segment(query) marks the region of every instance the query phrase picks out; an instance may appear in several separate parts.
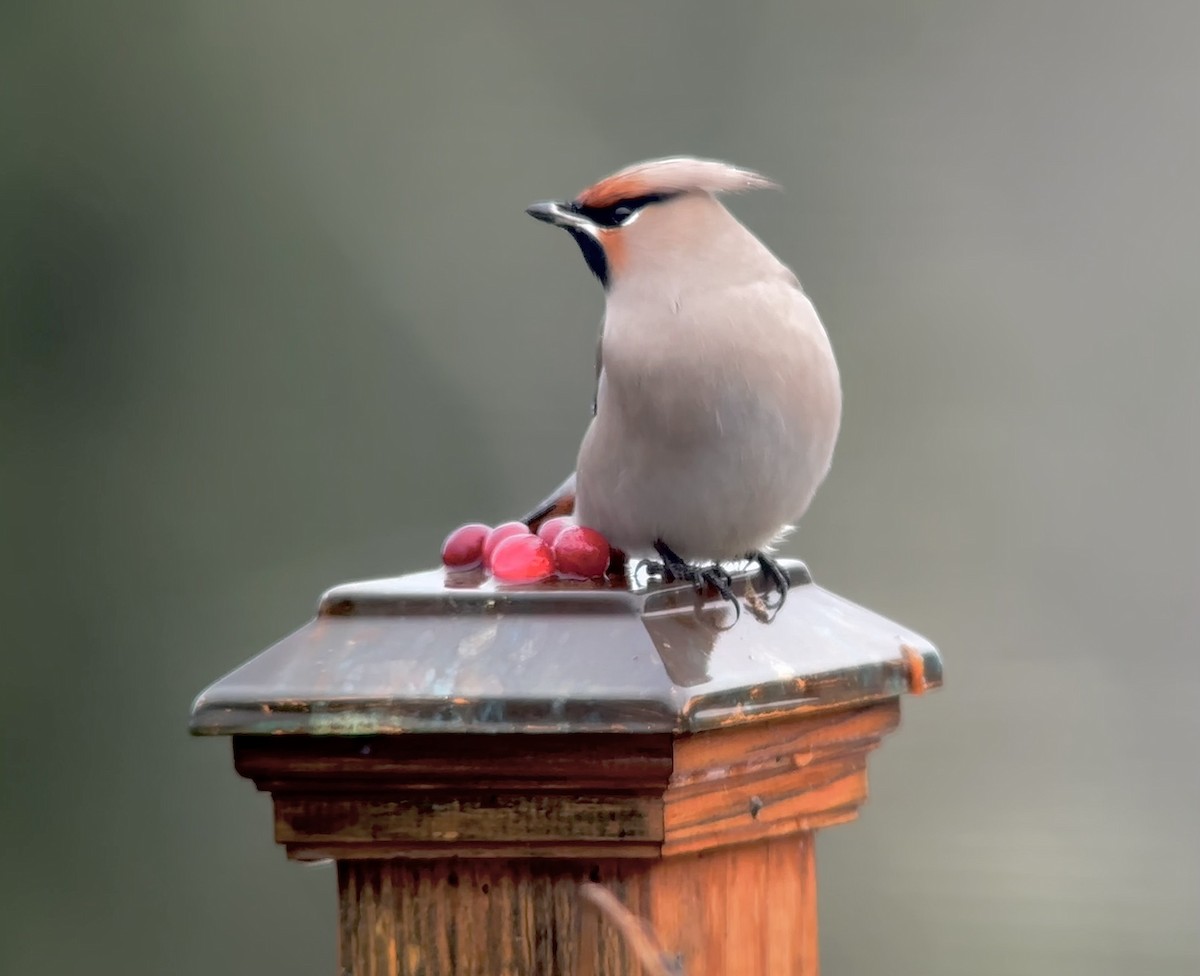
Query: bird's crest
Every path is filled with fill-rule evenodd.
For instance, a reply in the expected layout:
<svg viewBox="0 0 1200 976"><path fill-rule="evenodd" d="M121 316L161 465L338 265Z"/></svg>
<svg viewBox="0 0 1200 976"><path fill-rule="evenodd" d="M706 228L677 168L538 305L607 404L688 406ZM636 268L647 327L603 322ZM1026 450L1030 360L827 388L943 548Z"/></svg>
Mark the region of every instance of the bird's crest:
<svg viewBox="0 0 1200 976"><path fill-rule="evenodd" d="M725 192L741 192L761 188L776 188L777 184L760 174L719 161L684 157L673 157L638 163L625 168L581 191L575 202L582 206L597 208L607 207L623 201L651 195L690 192L720 193Z"/></svg>

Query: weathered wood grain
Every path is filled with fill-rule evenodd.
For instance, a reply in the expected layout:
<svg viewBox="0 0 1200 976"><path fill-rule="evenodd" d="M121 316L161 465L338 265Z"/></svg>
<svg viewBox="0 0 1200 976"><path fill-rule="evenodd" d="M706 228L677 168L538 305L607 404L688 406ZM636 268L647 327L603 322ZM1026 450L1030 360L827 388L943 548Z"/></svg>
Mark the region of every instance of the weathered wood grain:
<svg viewBox="0 0 1200 976"><path fill-rule="evenodd" d="M403 790L472 784L484 787L545 790L558 786L571 789L633 788L666 782L672 767L672 736L663 734L481 735L442 734L438 735L378 735L354 737L266 736L235 736L233 740L235 769L269 792L289 791L352 792L368 786L373 790Z"/></svg>
<svg viewBox="0 0 1200 976"><path fill-rule="evenodd" d="M576 858L656 856L662 840L662 799L671 771L671 735L372 736L350 739L339 737L234 737L236 769L274 796L276 838L294 859L488 857Z"/></svg>
<svg viewBox="0 0 1200 976"><path fill-rule="evenodd" d="M852 819L867 796L866 756L899 721L899 705L895 701L838 712L772 721L685 736L675 743L673 772L664 797L664 857L690 853L772 837L782 837Z"/></svg>
<svg viewBox="0 0 1200 976"><path fill-rule="evenodd" d="M645 919L668 956L678 956L686 976L817 976L816 870L811 833L651 863L614 860L569 864L467 860L454 862L348 861L339 864L340 963L342 972L365 976L637 976L645 971L621 928L603 920L580 894L579 883L588 879L605 887L635 915Z"/></svg>
<svg viewBox="0 0 1200 976"><path fill-rule="evenodd" d="M530 795L495 793L452 795L431 794L406 798L313 797L280 795L276 801L276 839L281 843L449 843L453 844L555 841L662 841L662 801L656 797L633 795L554 794Z"/></svg>
<svg viewBox="0 0 1200 976"><path fill-rule="evenodd" d="M687 976L813 976L818 968L814 830L852 818L867 795L866 757L900 721L897 700L767 719L689 734L301 737L236 737L236 768L274 796L276 837L296 859L334 858L338 863L342 973L396 976L637 976L644 971L629 943L634 923L616 924L578 894L581 881L597 882L651 928L671 959L680 954Z"/></svg>
<svg viewBox="0 0 1200 976"><path fill-rule="evenodd" d="M682 955L688 976L729 976L736 973L757 976L814 976L818 972L817 909L814 845L811 832L680 857L666 858L648 872L651 882L650 920L663 946Z"/></svg>
<svg viewBox="0 0 1200 976"><path fill-rule="evenodd" d="M423 863L396 861L366 861L339 863L340 955L341 971L359 976L502 976L513 976L593 973L597 976L634 972L618 932L602 930L594 917L587 920L577 891L587 869L559 864L545 865L482 861ZM590 962L582 963L585 950Z"/></svg>

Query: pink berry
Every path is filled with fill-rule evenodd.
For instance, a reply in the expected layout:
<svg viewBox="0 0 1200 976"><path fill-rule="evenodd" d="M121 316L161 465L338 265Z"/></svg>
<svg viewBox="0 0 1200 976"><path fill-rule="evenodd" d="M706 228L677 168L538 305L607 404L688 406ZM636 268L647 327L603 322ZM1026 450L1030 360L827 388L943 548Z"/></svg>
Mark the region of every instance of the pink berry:
<svg viewBox="0 0 1200 976"><path fill-rule="evenodd" d="M483 544L482 561L485 569L491 569L491 560L495 550L504 539L518 535L531 535L527 526L521 522L514 521L504 523L491 530Z"/></svg>
<svg viewBox="0 0 1200 976"><path fill-rule="evenodd" d="M491 569L496 582L512 584L537 582L548 578L554 574L554 562L550 547L541 539L531 534L509 536L501 541L492 554Z"/></svg>
<svg viewBox="0 0 1200 976"><path fill-rule="evenodd" d="M481 563L484 543L491 530L489 526L478 523L469 523L459 527L449 534L442 546L442 562L448 568L454 570L466 570L475 568Z"/></svg>
<svg viewBox="0 0 1200 976"><path fill-rule="evenodd" d="M564 529L575 525L574 518L567 516L560 516L549 519L542 524L538 530L537 535L549 545L553 545L557 537Z"/></svg>
<svg viewBox="0 0 1200 976"><path fill-rule="evenodd" d="M554 542L552 550L558 573L563 576L579 578L604 577L610 560L610 548L606 539L596 530L582 526L571 526L561 531Z"/></svg>

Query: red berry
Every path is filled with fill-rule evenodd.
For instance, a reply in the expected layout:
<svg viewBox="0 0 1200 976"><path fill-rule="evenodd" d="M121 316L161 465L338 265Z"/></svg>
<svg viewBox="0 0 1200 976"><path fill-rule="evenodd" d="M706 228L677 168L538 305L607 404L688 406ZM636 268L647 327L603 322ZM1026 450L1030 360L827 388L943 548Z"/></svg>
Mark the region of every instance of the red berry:
<svg viewBox="0 0 1200 976"><path fill-rule="evenodd" d="M492 554L491 569L496 581L502 583L532 583L546 579L554 574L554 562L550 548L543 540L531 534L509 536L501 541Z"/></svg>
<svg viewBox="0 0 1200 976"><path fill-rule="evenodd" d="M491 530L489 526L478 523L469 523L459 527L449 534L442 546L442 562L448 568L454 570L466 570L474 568L481 563L484 543Z"/></svg>
<svg viewBox="0 0 1200 976"><path fill-rule="evenodd" d="M531 535L528 527L522 522L513 521L504 523L491 530L483 544L482 561L485 569L490 569L492 557L495 550L503 540L515 535Z"/></svg>
<svg viewBox="0 0 1200 976"><path fill-rule="evenodd" d="M610 561L610 548L606 539L596 530L582 526L571 526L561 531L554 542L552 550L558 573L563 576L579 578L591 578L604 576Z"/></svg>
<svg viewBox="0 0 1200 976"><path fill-rule="evenodd" d="M574 518L567 516L560 516L549 519L542 524L538 530L537 535L549 545L553 545L558 535L566 528L575 525Z"/></svg>

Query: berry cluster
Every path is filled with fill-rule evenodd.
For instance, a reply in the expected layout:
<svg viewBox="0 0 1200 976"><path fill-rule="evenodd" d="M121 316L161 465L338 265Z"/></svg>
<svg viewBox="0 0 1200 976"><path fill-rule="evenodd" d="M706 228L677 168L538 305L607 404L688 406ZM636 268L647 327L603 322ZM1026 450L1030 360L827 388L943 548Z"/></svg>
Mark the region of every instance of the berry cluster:
<svg viewBox="0 0 1200 976"><path fill-rule="evenodd" d="M602 535L594 530L577 524L568 516L546 520L535 535L523 522L506 522L494 528L478 523L464 525L454 530L445 540L442 550L442 562L449 571L473 570L481 566L500 583L518 584L539 582L555 576L571 579L585 579L603 577L608 569L611 553L609 545Z"/></svg>

